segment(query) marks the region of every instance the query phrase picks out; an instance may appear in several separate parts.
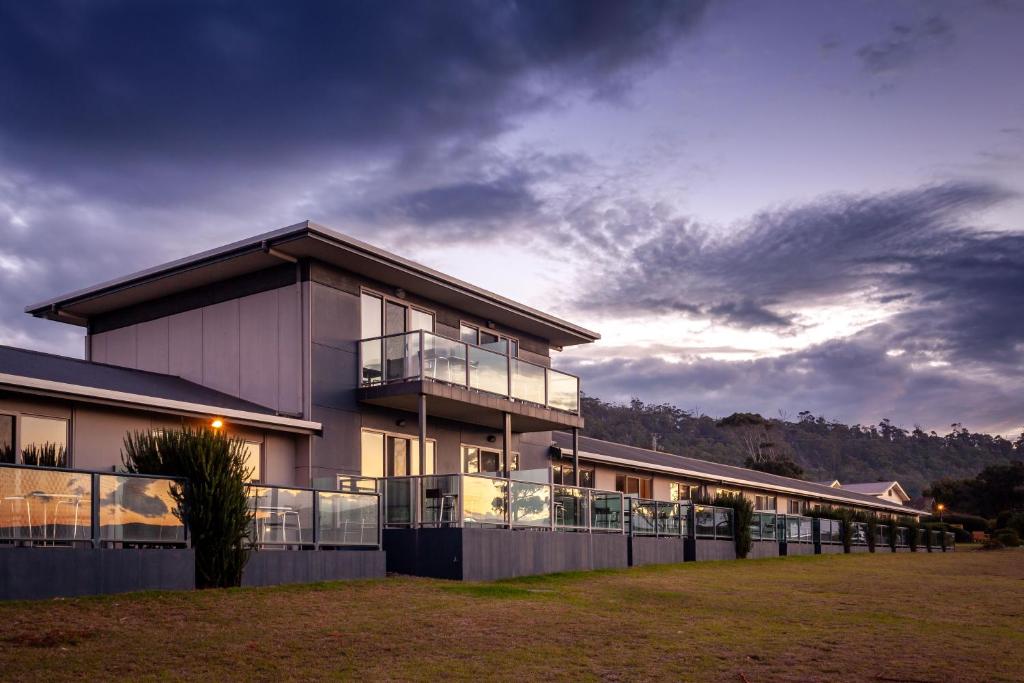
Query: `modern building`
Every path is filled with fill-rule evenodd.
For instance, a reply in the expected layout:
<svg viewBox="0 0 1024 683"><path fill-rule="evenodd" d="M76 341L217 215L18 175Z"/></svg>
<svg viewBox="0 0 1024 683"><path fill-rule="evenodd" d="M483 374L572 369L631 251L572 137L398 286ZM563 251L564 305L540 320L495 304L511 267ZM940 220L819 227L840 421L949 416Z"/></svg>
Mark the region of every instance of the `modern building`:
<svg viewBox="0 0 1024 683"><path fill-rule="evenodd" d="M384 522L413 525L427 513L442 521L456 496L464 507L475 495L465 488L450 491L435 483L418 488L405 513L400 510L401 496L377 483L427 475L486 475L550 486L578 486L615 495L672 502L692 499L697 492L737 491L750 496L758 510L800 515L816 505L841 505L890 514L907 512L891 494L900 487L892 481L885 495L835 488L582 437L579 378L552 368L552 353L600 339L593 332L308 221L30 305L28 314L85 329L84 361L0 346L0 463L101 473L119 470L125 434L213 422L245 441L254 485L379 491L389 500ZM5 525L38 526L40 515L75 515L66 532L78 535L80 500L54 493L36 495L34 508L23 490L5 492L0 484L0 532ZM566 514L564 503L547 502L551 528ZM291 522L281 506L266 506L269 515L283 515L279 528ZM505 485L506 516L514 505L512 485Z"/></svg>

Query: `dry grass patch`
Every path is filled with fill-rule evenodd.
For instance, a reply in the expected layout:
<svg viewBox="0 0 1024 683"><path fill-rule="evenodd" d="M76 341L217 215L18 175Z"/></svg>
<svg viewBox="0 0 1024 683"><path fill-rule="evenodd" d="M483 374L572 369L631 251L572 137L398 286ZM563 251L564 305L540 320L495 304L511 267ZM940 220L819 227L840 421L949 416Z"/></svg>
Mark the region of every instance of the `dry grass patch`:
<svg viewBox="0 0 1024 683"><path fill-rule="evenodd" d="M845 555L677 565L619 571L546 576L485 584L465 584L410 578L260 589L146 594L0 605L2 678L13 680L129 679L303 680L337 678L396 680L476 679L766 681L1018 681L1024 679L1024 552Z"/></svg>

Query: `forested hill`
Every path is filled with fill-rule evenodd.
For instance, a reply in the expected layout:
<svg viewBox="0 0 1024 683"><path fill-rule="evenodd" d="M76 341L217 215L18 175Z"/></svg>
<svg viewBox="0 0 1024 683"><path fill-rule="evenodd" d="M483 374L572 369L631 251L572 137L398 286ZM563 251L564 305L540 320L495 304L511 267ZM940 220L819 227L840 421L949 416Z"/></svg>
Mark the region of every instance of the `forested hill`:
<svg viewBox="0 0 1024 683"><path fill-rule="evenodd" d="M585 436L649 448L656 441L658 450L742 467L754 451L765 448L793 460L804 469L804 479L815 481L835 479L850 483L896 479L901 482L911 496L917 496L934 481L943 477L971 478L987 465L1024 458L1024 434L1014 442L1001 437L974 433L960 425L953 425L950 433L943 435L918 429L906 430L885 419L874 425L847 425L803 412L794 419L764 419L758 428L729 426L709 416L693 414L671 405L647 405L635 399L628 405L610 404L593 397L584 397Z"/></svg>

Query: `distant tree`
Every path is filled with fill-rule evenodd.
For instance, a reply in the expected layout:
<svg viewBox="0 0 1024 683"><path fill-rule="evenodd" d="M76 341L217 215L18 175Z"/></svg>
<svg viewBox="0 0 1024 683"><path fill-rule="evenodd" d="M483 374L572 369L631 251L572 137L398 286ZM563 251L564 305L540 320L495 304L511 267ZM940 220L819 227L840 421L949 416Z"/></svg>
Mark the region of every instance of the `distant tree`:
<svg viewBox="0 0 1024 683"><path fill-rule="evenodd" d="M1024 460L1005 464L996 464L985 467L976 477L968 479L943 478L935 482L925 493L935 499L936 503L942 503L951 511L982 516L986 518L993 518L1003 512L1010 512L1024 510Z"/></svg>
<svg viewBox="0 0 1024 683"><path fill-rule="evenodd" d="M748 457L743 467L754 470L802 480L804 476L804 471L802 467L794 461L787 455L782 454L769 459L754 460Z"/></svg>

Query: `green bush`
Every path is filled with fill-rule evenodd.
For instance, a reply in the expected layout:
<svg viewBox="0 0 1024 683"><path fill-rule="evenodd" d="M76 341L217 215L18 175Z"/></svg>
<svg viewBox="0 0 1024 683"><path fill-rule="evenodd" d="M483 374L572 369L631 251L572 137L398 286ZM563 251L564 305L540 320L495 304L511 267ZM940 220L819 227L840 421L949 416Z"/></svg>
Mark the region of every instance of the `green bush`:
<svg viewBox="0 0 1024 683"><path fill-rule="evenodd" d="M989 521L982 517L974 515L947 512L942 515L942 522L952 525L958 525L968 532L975 531L988 531L989 527ZM928 521L938 522L939 518L933 515Z"/></svg>
<svg viewBox="0 0 1024 683"><path fill-rule="evenodd" d="M898 522L898 526L902 526L908 528L908 546L911 552L916 552L918 548L918 543L919 523L914 517L901 517Z"/></svg>
<svg viewBox="0 0 1024 683"><path fill-rule="evenodd" d="M248 556L248 541L253 515L246 493L246 481L253 475L245 466L244 442L209 428L202 427L158 432L133 432L125 435L122 460L127 471L133 473L181 477L188 483L182 487L174 487L173 494L189 531L196 558L196 583L199 588L239 586Z"/></svg>
<svg viewBox="0 0 1024 683"><path fill-rule="evenodd" d="M753 506L750 500L741 495L721 494L715 496L713 503L715 506L732 508L734 517L734 539L737 558L746 558L752 548L753 541L751 527L753 516Z"/></svg>
<svg viewBox="0 0 1024 683"><path fill-rule="evenodd" d="M1000 529L993 533L993 537L1005 547L1020 547L1021 543L1020 535L1013 529L1005 528L1007 529Z"/></svg>
<svg viewBox="0 0 1024 683"><path fill-rule="evenodd" d="M1024 537L1024 512L1015 512L1007 518L1005 528L1014 530L1020 536Z"/></svg>
<svg viewBox="0 0 1024 683"><path fill-rule="evenodd" d="M898 538L898 531L899 525L896 519L890 518L886 524L888 528L888 538L890 550L894 553L896 551Z"/></svg>
<svg viewBox="0 0 1024 683"><path fill-rule="evenodd" d="M856 521L854 512L850 509L830 506L826 506L817 510L809 511L808 516L820 518L838 520L842 522L841 529L844 552L848 554L851 552L853 533L852 521Z"/></svg>

